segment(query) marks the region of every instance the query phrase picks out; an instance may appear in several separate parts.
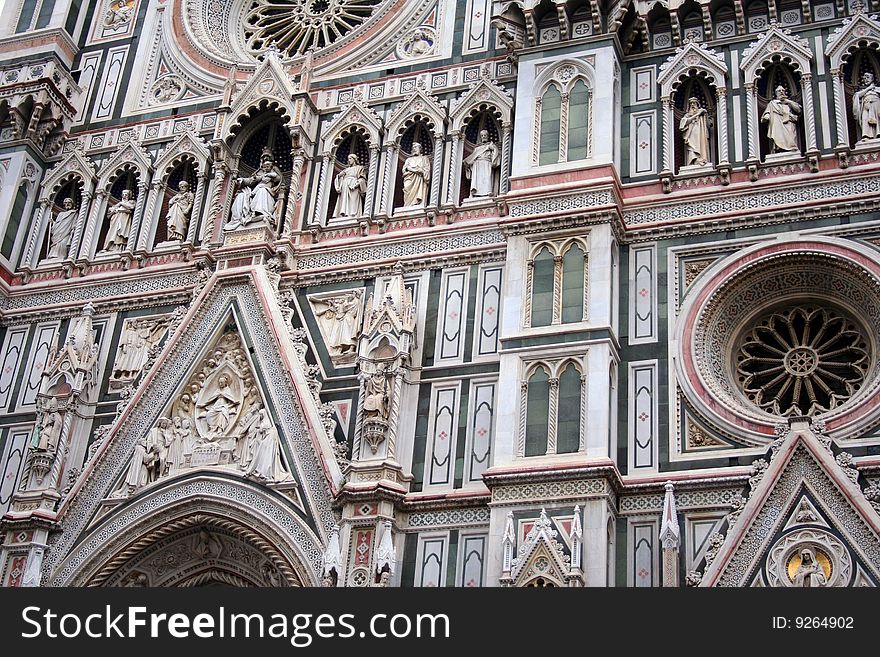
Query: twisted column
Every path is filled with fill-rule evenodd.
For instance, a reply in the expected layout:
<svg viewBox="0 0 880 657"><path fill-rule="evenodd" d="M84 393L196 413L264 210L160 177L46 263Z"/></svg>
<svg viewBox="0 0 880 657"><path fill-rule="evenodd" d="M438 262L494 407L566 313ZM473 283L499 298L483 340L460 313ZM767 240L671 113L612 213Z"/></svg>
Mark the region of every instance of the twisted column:
<svg viewBox="0 0 880 657"><path fill-rule="evenodd" d="M747 106L748 158L756 160L760 159L758 128L757 105L757 94L756 87L754 82L745 83Z"/></svg>
<svg viewBox="0 0 880 657"><path fill-rule="evenodd" d="M499 191L500 194L506 194L510 188L510 174L512 150L512 127L509 123L505 123L502 127L502 140L501 163Z"/></svg>
<svg viewBox="0 0 880 657"><path fill-rule="evenodd" d="M724 86L716 89L718 129L718 156L719 164L727 164L729 160L728 133L727 96L727 90Z"/></svg>
<svg viewBox="0 0 880 657"><path fill-rule="evenodd" d="M377 182L377 178L379 162L379 156L380 150L378 145L369 145L369 159L367 181L367 188L364 205L364 215L368 217L372 216L373 212L373 207Z"/></svg>
<svg viewBox="0 0 880 657"><path fill-rule="evenodd" d="M672 134L674 115L672 105L672 100L669 96L662 98L662 114L663 112L662 124L663 169L672 173L674 166L674 159Z"/></svg>
<svg viewBox="0 0 880 657"><path fill-rule="evenodd" d="M806 120L806 125L807 151L813 151L817 150L817 142L815 116L813 97L812 80L812 73L803 73L801 77L801 83L804 105L804 113Z"/></svg>
<svg viewBox="0 0 880 657"><path fill-rule="evenodd" d="M148 195L147 191L149 186L145 180L138 183L138 191L134 213L126 246L126 251L133 253L144 218L144 210ZM151 199L153 205L155 202L155 198Z"/></svg>
<svg viewBox="0 0 880 657"><path fill-rule="evenodd" d="M198 176L197 187L195 193L193 207L191 212L185 240L189 244L194 244L196 240L197 227L208 184L208 174L205 172Z"/></svg>
<svg viewBox="0 0 880 657"><path fill-rule="evenodd" d="M38 263L39 256L37 244L37 240L39 235L43 234L43 228L47 221L47 216L51 219L51 212L49 209L51 202L49 198L44 198L39 201L39 209L35 217L34 222L27 241L24 255L21 262L24 266L35 267Z"/></svg>
<svg viewBox="0 0 880 657"><path fill-rule="evenodd" d="M831 69L833 95L835 114L835 120L837 144L838 148L847 146L848 142L847 121L848 119L846 111L843 73L840 68Z"/></svg>
<svg viewBox="0 0 880 657"><path fill-rule="evenodd" d="M167 188L166 184L161 182L153 182L150 186L149 195L146 204L145 220L143 223L143 229L137 235L137 243L136 249L139 251L147 251L149 238L153 232L153 228L158 225L158 221L157 212L161 212L161 207L157 210L156 206L157 200L160 194L164 194ZM131 244L131 237L137 234L133 225L129 241ZM141 200L139 193L138 202Z"/></svg>
<svg viewBox="0 0 880 657"><path fill-rule="evenodd" d="M429 205L434 206L438 206L440 199L440 194L442 170L444 156L443 145L443 140L442 136L435 136L433 151L432 174Z"/></svg>
<svg viewBox="0 0 880 657"><path fill-rule="evenodd" d="M316 193L316 198L313 219L313 224L322 225L326 223L326 216L327 212L326 208L329 195L329 190L325 191L327 187L327 181L331 164L331 153L325 152L322 156L321 166Z"/></svg>
<svg viewBox="0 0 880 657"><path fill-rule="evenodd" d="M455 205L459 202L456 183L462 164L462 159L460 151L464 149L460 131L454 131L451 136L451 153L450 166L447 178L446 202Z"/></svg>

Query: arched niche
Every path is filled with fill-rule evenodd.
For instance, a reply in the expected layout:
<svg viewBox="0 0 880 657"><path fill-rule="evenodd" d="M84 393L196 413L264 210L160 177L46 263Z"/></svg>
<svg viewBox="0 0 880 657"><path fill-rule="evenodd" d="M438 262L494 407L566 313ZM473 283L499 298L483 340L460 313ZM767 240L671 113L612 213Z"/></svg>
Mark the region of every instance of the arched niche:
<svg viewBox="0 0 880 657"><path fill-rule="evenodd" d="M64 176L46 192L43 212L46 216L45 230L38 226L40 232L38 252L38 263L63 261L72 255L73 237L76 230L79 217L85 217L88 202L85 195L86 183L78 173L71 173Z"/></svg>
<svg viewBox="0 0 880 657"><path fill-rule="evenodd" d="M674 153L676 172L681 172L682 168L706 166L710 166L719 161L717 132L718 118L717 93L711 80L704 76L696 75L690 75L679 83L673 97L675 119L674 124L678 128L675 132ZM707 162L703 164L686 161L686 154L687 150L684 135L684 131L681 127L682 119L688 114L692 99L696 99L698 108L706 110L706 120L708 135L708 145Z"/></svg>
<svg viewBox="0 0 880 657"><path fill-rule="evenodd" d="M334 224L338 225L371 217L374 211L375 192L379 175L379 158L382 129L381 118L373 111L358 100L333 117L323 130L321 167L318 176L317 190L312 218L312 225ZM359 156L358 166L365 166L366 187L360 216L336 216L336 202L339 194L336 188L336 177L348 165L348 156L353 153Z"/></svg>
<svg viewBox="0 0 880 657"><path fill-rule="evenodd" d="M681 32L681 38L683 42L692 41L701 42L705 40L705 35L701 5L694 0L686 0L677 10Z"/></svg>
<svg viewBox="0 0 880 657"><path fill-rule="evenodd" d="M98 217L99 223L88 257L103 255L113 255L120 252L133 250L134 234L136 230L135 219L138 207L143 205L143 188L146 184L142 181L140 170L130 165L125 165L109 178L103 191L103 208ZM125 211L129 214L127 222L122 216ZM130 204L131 210L127 212Z"/></svg>
<svg viewBox="0 0 880 657"><path fill-rule="evenodd" d="M369 167L371 159L375 159L374 150L367 130L360 126L352 126L340 135L339 141L333 150L330 162L332 167L328 172L332 183L328 184L325 223L356 221L369 214L370 208L366 198L370 191ZM363 184L363 188L358 188L356 192L349 192L347 196L345 186L348 182ZM351 181L346 181L343 171L351 174ZM355 194L360 202L351 200Z"/></svg>
<svg viewBox="0 0 880 657"><path fill-rule="evenodd" d="M871 100L875 94L870 91L868 104L864 100L865 93L872 84L875 88L880 82L880 58L877 46L859 48L844 60L843 76L846 104L846 114L849 143L852 147L880 138L880 127L875 122L873 132L869 125L867 132L863 130L861 114L868 113L874 114L876 110L876 102ZM855 112L857 104L860 112Z"/></svg>
<svg viewBox="0 0 880 657"><path fill-rule="evenodd" d="M492 197L499 193L502 154L503 133L500 121L500 112L493 108L485 105L474 109L470 118L465 124L461 134L462 145L460 162L463 168L458 193L458 199L476 200L482 196ZM468 168L464 164L469 161L475 150L481 143L481 134L485 131L489 142L495 145L497 169L493 167L491 190L491 194L481 194L474 188L473 172L468 176Z"/></svg>
<svg viewBox="0 0 880 657"><path fill-rule="evenodd" d="M248 179L257 173L265 159L271 159L273 168L277 168L282 178L275 201L273 222L275 231L280 232L290 217L286 217L288 205L288 195L293 171L294 157L293 146L287 125L289 121L288 115L275 111L267 110L255 114L245 126L231 138L230 178L232 183L237 179ZM236 197L241 191L240 187L231 183L227 200L226 224L230 222Z"/></svg>
<svg viewBox="0 0 880 657"><path fill-rule="evenodd" d="M761 158L765 160L772 152L772 141L768 138L767 125L763 118L770 102L774 99L778 88L782 87L790 100L803 108L803 102L802 85L798 73L790 66L783 62L774 62L765 67L756 82L758 115L762 117L762 128L760 132L760 148ZM798 120L797 125L797 132L798 150L794 154L799 155L803 153L805 149L806 139L803 120Z"/></svg>
<svg viewBox="0 0 880 657"><path fill-rule="evenodd" d="M650 38L650 46L651 50L659 50L673 47L674 43L673 29L670 12L663 4L657 3L648 13L645 20Z"/></svg>
<svg viewBox="0 0 880 657"><path fill-rule="evenodd" d="M203 179L199 172L199 164L193 157L183 156L170 171L164 179L161 189L161 196L155 205L158 209L157 221L153 224L152 235L147 238L151 250L157 247L172 246L184 241L190 241L194 236L201 208L196 202ZM178 198L176 205L183 203L182 207L190 206L188 219L183 223L179 220L175 220L175 226L169 226L169 213L172 207L172 199ZM183 196L189 194L193 195L191 197Z"/></svg>

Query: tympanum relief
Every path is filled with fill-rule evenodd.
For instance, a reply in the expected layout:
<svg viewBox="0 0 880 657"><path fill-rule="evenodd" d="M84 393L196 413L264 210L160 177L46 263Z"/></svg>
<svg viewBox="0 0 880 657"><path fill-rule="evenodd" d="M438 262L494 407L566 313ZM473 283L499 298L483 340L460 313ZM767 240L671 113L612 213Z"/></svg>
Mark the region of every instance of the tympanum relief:
<svg viewBox="0 0 880 657"><path fill-rule="evenodd" d="M245 354L245 350L237 333L227 332L221 338L175 399L169 410L137 444L126 475L114 496L122 497L160 479L191 468L220 467L263 482L281 482L290 480L291 476L282 458L278 431L262 400Z"/></svg>

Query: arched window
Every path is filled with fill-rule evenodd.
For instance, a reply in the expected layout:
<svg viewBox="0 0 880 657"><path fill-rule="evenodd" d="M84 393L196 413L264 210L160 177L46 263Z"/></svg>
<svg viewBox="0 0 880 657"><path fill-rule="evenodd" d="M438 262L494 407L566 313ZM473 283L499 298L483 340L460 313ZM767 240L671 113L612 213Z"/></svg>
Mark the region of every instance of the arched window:
<svg viewBox="0 0 880 657"><path fill-rule="evenodd" d="M546 454L548 443L548 427L550 392L549 374L543 366L539 366L532 374L528 381L527 403L526 414L525 456L536 456Z"/></svg>
<svg viewBox="0 0 880 657"><path fill-rule="evenodd" d="M560 91L556 85L551 85L545 92L542 98L540 119L541 123L539 153L539 164L544 165L559 162L559 151L561 111L562 96Z"/></svg>
<svg viewBox="0 0 880 657"><path fill-rule="evenodd" d="M549 248L544 247L534 260L532 276L531 327L548 326L552 323L553 316L555 266L554 257Z"/></svg>
<svg viewBox="0 0 880 657"><path fill-rule="evenodd" d="M23 182L19 187L16 194L9 220L6 226L0 251L4 258L10 260L13 253L19 228L21 224L28 201L28 196L27 183Z"/></svg>
<svg viewBox="0 0 880 657"><path fill-rule="evenodd" d="M581 408L582 404L581 393L581 375L574 363L568 363L559 378L559 392L557 426L557 453L570 453L578 451L580 443Z"/></svg>
<svg viewBox="0 0 880 657"><path fill-rule="evenodd" d="M573 87L569 97L569 124L567 161L573 161L588 158L589 130L589 109L590 94L586 83L582 80L578 80Z"/></svg>
<svg viewBox="0 0 880 657"><path fill-rule="evenodd" d="M585 254L578 244L573 244L564 255L563 260L562 293L562 323L580 322L584 320L585 264Z"/></svg>
<svg viewBox="0 0 880 657"><path fill-rule="evenodd" d="M699 10L687 12L682 21L682 29L684 41L691 39L698 41L703 41L704 34L703 29L702 15Z"/></svg>

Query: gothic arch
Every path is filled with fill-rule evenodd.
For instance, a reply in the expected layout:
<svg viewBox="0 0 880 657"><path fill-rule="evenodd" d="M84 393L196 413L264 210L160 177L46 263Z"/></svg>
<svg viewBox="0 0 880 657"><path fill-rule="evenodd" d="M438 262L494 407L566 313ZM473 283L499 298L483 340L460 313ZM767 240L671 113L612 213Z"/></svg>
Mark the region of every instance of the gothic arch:
<svg viewBox="0 0 880 657"><path fill-rule="evenodd" d="M59 566L59 570L49 583L58 586L87 586L118 585L156 552L156 548L177 541L179 536L205 529L209 532L232 537L263 555L267 559L257 567L272 566L286 586L318 586L323 548L321 540L283 496L265 490L245 480L198 474L170 481L165 485L151 489L117 507L99 520L83 537L79 545ZM163 577L163 581L183 581L206 571L207 564L197 563L181 564L180 574ZM264 585L255 579L253 569L241 568L237 574L242 580ZM222 570L236 567L228 559Z"/></svg>

